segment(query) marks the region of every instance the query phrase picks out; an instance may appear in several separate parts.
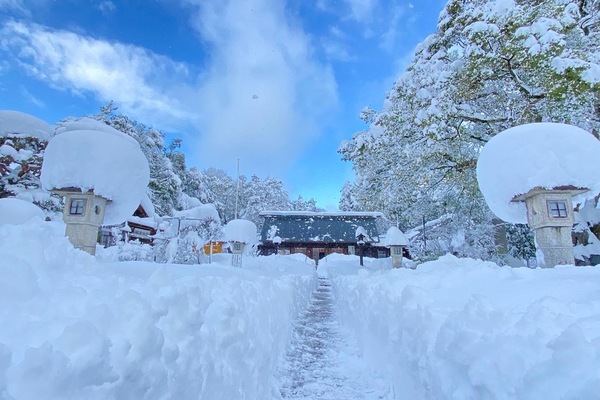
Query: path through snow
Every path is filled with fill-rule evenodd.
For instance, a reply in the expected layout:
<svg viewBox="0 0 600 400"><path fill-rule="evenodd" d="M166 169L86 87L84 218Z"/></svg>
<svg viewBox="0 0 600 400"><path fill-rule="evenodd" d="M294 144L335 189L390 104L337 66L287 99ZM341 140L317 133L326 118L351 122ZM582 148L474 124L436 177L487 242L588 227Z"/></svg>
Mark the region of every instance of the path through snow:
<svg viewBox="0 0 600 400"><path fill-rule="evenodd" d="M292 345L285 362L279 373L279 391L283 399L340 400L349 399L358 400L395 399L390 387L366 368L356 348L351 344L352 340L341 330L334 308L330 284L327 278L320 277L318 288L307 311L300 317L296 323Z"/></svg>

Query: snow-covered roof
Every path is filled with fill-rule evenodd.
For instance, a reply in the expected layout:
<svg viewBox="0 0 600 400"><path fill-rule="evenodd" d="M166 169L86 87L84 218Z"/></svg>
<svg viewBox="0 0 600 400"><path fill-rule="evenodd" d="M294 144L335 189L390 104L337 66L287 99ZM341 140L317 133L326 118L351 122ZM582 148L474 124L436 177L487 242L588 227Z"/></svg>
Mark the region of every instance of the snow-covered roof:
<svg viewBox="0 0 600 400"><path fill-rule="evenodd" d="M248 244L252 244L256 243L257 239L257 229L256 225L252 222L248 220L239 219L235 219L230 221L225 225L223 233L224 240L230 242L242 242Z"/></svg>
<svg viewBox="0 0 600 400"><path fill-rule="evenodd" d="M588 189L590 190L574 197L574 202L579 202L592 197L600 193L600 175L596 168L589 167L588 163L600 159L600 141L590 133L578 127L559 123L534 123L514 127L506 130L493 137L482 149L477 165L477 177L480 189L491 211L505 221L515 223L526 223L526 208L524 203L511 202L515 197L526 193L535 188L549 189L569 186Z"/></svg>
<svg viewBox="0 0 600 400"><path fill-rule="evenodd" d="M95 194L111 200L107 206L104 223L109 225L122 223L132 215L144 197L149 181L149 169L147 160L136 141L115 129L105 126L110 129L94 130L64 130L51 139L45 151L41 175L42 186L47 190L71 187L80 188L83 192L93 188Z"/></svg>
<svg viewBox="0 0 600 400"><path fill-rule="evenodd" d="M408 246L408 240L406 236L399 228L393 226L388 229L386 234L381 243L385 246Z"/></svg>
<svg viewBox="0 0 600 400"><path fill-rule="evenodd" d="M153 218L157 215L156 214L155 208L150 198L146 192L142 197L140 201L140 205L143 209L147 215L148 217Z"/></svg>
<svg viewBox="0 0 600 400"><path fill-rule="evenodd" d="M10 110L0 110L0 137L10 135L34 137L43 140L48 140L53 132L53 128L47 123L33 116L22 112Z"/></svg>
<svg viewBox="0 0 600 400"><path fill-rule="evenodd" d="M379 242L379 233L377 229L377 219L384 214L378 213L322 213L300 212L269 212L260 214L265 219L261 232L261 241L267 242L277 235L281 238L282 242L305 243L325 242L330 243L356 243L356 229L362 226L366 233L367 241Z"/></svg>
<svg viewBox="0 0 600 400"><path fill-rule="evenodd" d="M44 217L44 213L40 208L30 202L14 198L0 198L0 226L5 224L16 225L23 224L34 218L39 218L41 221Z"/></svg>
<svg viewBox="0 0 600 400"><path fill-rule="evenodd" d="M268 216L296 216L319 217L335 217L339 216L356 217L373 217L377 218L385 216L380 212L321 212L299 211L263 211L258 214L263 217Z"/></svg>

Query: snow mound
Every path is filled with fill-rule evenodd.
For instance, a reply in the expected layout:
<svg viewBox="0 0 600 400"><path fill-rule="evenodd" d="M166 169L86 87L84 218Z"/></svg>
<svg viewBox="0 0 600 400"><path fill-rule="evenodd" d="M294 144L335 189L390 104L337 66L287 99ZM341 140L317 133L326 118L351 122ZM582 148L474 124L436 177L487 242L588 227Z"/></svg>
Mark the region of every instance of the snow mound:
<svg viewBox="0 0 600 400"><path fill-rule="evenodd" d="M14 198L0 198L0 226L7 224L15 225L19 225L27 222L34 218L44 219L44 212L38 207L30 202Z"/></svg>
<svg viewBox="0 0 600 400"><path fill-rule="evenodd" d="M329 263L328 270L342 325L354 333L365 360L388 381L397 399L597 399L600 388L600 293L597 286L600 268L567 266L550 269L506 268L489 262L445 256L437 260L419 265L416 270L408 269L373 270L359 267L351 257L348 262Z"/></svg>
<svg viewBox="0 0 600 400"><path fill-rule="evenodd" d="M64 224L52 222L42 224L33 222L16 226L0 225L0 315L0 399L198 399L225 400L242 398L251 399L270 399L277 363L284 355L292 334L293 321L308 304L316 283L314 267L290 258L255 258L247 260L242 270L220 263L198 267L139 262L99 263L96 258L74 248L64 236Z"/></svg>
<svg viewBox="0 0 600 400"><path fill-rule="evenodd" d="M217 210L214 204L202 204L202 205L185 210L175 212L174 215L176 217L196 219L213 219L216 221L221 221Z"/></svg>
<svg viewBox="0 0 600 400"><path fill-rule="evenodd" d="M241 219L237 219L228 222L224 228L224 241L235 242L233 241L242 242L248 244L253 244L257 242L257 233L258 231L256 226L253 222L246 220Z"/></svg>
<svg viewBox="0 0 600 400"><path fill-rule="evenodd" d="M94 193L111 200L107 206L104 224L119 224L131 216L142 200L149 182L149 169L147 160L136 141L115 129L106 126L104 130L68 130L53 137L46 148L41 175L42 186L48 190L55 188L76 187L86 191L93 188Z"/></svg>
<svg viewBox="0 0 600 400"><path fill-rule="evenodd" d="M569 185L591 189L587 192L573 198L574 202L579 202L592 197L600 193L600 176L595 168L582 168L582 160L600 160L600 142L590 133L578 127L559 123L533 123L510 128L500 133L491 139L482 150L477 163L477 177L480 189L488 205L494 214L505 221L515 223L526 223L526 208L524 203L510 202L515 196L526 193L533 188L551 188Z"/></svg>
<svg viewBox="0 0 600 400"><path fill-rule="evenodd" d="M42 140L48 140L53 132L53 128L47 123L33 116L22 112L9 110L0 110L0 137L15 134L19 136L35 137Z"/></svg>
<svg viewBox="0 0 600 400"><path fill-rule="evenodd" d="M398 227L392 226L388 230L382 243L385 246L408 246L408 240L404 234Z"/></svg>

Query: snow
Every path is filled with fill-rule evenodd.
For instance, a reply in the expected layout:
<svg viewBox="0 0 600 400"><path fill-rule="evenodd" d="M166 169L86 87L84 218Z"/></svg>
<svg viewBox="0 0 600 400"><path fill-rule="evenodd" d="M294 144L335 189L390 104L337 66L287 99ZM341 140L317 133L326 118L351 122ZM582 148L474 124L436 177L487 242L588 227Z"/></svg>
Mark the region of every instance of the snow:
<svg viewBox="0 0 600 400"><path fill-rule="evenodd" d="M589 191L573 198L574 203L583 201L600 193L600 177L596 169L582 167L581 160L593 160L600 159L600 142L590 133L578 127L557 123L534 123L514 127L506 130L493 137L482 149L477 165L477 177L480 189L488 205L494 214L504 221L515 223L526 223L526 208L523 202L510 202L514 197L526 193L533 188L551 188L570 185L590 189Z"/></svg>
<svg viewBox="0 0 600 400"><path fill-rule="evenodd" d="M196 219L213 219L217 221L221 221L217 210L214 204L204 204L187 210L178 211L174 213L175 217L187 218Z"/></svg>
<svg viewBox="0 0 600 400"><path fill-rule="evenodd" d="M321 217L342 216L346 216L353 217L351 216L362 217L383 217L384 215L380 212L322 212L300 211L262 211L258 214L261 216L310 216Z"/></svg>
<svg viewBox="0 0 600 400"><path fill-rule="evenodd" d="M50 140L45 152L41 175L42 186L48 190L55 188L76 187L86 191L93 188L95 194L111 200L107 206L104 223L108 225L122 223L135 211L144 197L149 180L149 169L147 160L134 139L106 125L94 120L87 119L83 121L76 121L58 130L59 133ZM77 128L92 128L83 130Z"/></svg>
<svg viewBox="0 0 600 400"><path fill-rule="evenodd" d="M362 241L368 243L373 241L368 234L366 230L363 226L358 226L355 232L355 237L358 241L360 237L362 237ZM319 238L315 239L318 240L318 239Z"/></svg>
<svg viewBox="0 0 600 400"><path fill-rule="evenodd" d="M27 222L34 218L40 220L44 220L44 212L38 207L30 202L14 198L0 198L0 226L7 224L15 225L19 225Z"/></svg>
<svg viewBox="0 0 600 400"><path fill-rule="evenodd" d="M366 363L390 382L398 399L595 399L600 391L600 273L600 268L570 266L548 269L509 268L478 260L457 258L449 255L420 265L415 269L394 269L376 259L364 268L359 268L357 259L337 254L335 259L324 258L319 264L331 278L342 326L355 336Z"/></svg>
<svg viewBox="0 0 600 400"><path fill-rule="evenodd" d="M408 240L404 234L398 227L392 226L387 231L386 235L382 241L382 245L387 246L408 246Z"/></svg>
<svg viewBox="0 0 600 400"><path fill-rule="evenodd" d="M141 262L104 262L72 247L64 235L64 223L33 221L20 225L0 225L0 321L0 398L5 399L238 399L269 399L275 383L274 374L285 354L292 332L292 323L308 303L317 281L314 266L291 257L253 258L244 261L243 268L231 268L227 263L196 266L170 265Z"/></svg>
<svg viewBox="0 0 600 400"><path fill-rule="evenodd" d="M33 116L22 112L9 110L0 110L0 136L21 136L34 137L43 140L49 140L54 129L47 123Z"/></svg>
<svg viewBox="0 0 600 400"><path fill-rule="evenodd" d="M600 388L600 268L565 266L549 269L507 268L488 262L446 256L410 269L392 269L388 259L365 259L365 268L360 268L358 257L333 254L320 261L318 271L321 283L319 291L313 262L300 255L246 258L242 268L229 267L230 254L215 255L213 264L196 266L139 262L110 262L99 248L98 258L73 248L65 236L62 222L45 222L35 217L20 224L0 224L0 321L0 392L5 399L98 399L115 398L148 399L240 399L323 398L335 391L329 398L462 399L533 399L596 398Z"/></svg>
<svg viewBox="0 0 600 400"><path fill-rule="evenodd" d="M257 237L258 231L256 225L252 222L248 220L238 219L229 221L224 228L224 240L230 242L240 242L251 245L257 243Z"/></svg>

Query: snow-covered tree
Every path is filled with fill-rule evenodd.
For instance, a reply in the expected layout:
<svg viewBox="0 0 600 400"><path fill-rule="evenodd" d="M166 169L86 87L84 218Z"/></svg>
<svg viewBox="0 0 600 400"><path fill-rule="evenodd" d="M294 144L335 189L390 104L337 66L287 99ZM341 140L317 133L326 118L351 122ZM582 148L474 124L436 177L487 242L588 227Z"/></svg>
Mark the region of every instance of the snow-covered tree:
<svg viewBox="0 0 600 400"><path fill-rule="evenodd" d="M534 121L568 122L592 131L598 131L600 80L598 34L598 4L595 0L574 2L565 0L531 1L480 0L474 1L450 0L440 15L437 31L417 47L414 60L399 78L390 92L383 111L362 113L369 126L339 148L343 158L353 162L357 181L345 189L344 206L356 209L377 209L385 212L405 229L418 225L423 219L432 220L449 213L462 218L452 218L454 231L458 232L465 223L491 227L490 215L477 187L474 171L480 148L495 134L511 126ZM491 231L480 234L493 236Z"/></svg>
<svg viewBox="0 0 600 400"><path fill-rule="evenodd" d="M251 221L258 225L260 224L259 212L267 210L278 211L290 210L292 207L288 194L283 188L283 182L273 178L267 178L262 180L254 174L249 181L243 187L243 206L240 213L240 218Z"/></svg>
<svg viewBox="0 0 600 400"><path fill-rule="evenodd" d="M117 112L117 107L111 102L102 107L100 113L94 116L95 119L102 121L116 129L133 137L138 141L143 152L148 160L150 171L149 195L158 215L172 215L177 210L182 210L182 180L177 174L171 158L178 160L177 168L182 168L181 158L177 158L176 145L165 149L164 134L157 129L149 128ZM183 170L185 170L185 163L183 159Z"/></svg>
<svg viewBox="0 0 600 400"><path fill-rule="evenodd" d="M62 210L60 198L46 191L41 188L40 175L44 151L53 132L52 127L46 123L30 115L15 111L4 110L0 112L0 198L17 197L34 203L43 209L52 213Z"/></svg>

